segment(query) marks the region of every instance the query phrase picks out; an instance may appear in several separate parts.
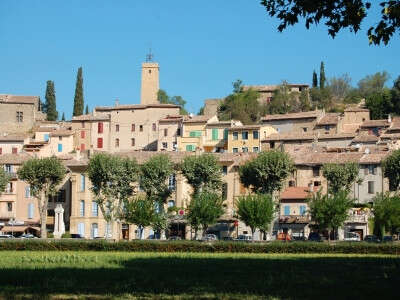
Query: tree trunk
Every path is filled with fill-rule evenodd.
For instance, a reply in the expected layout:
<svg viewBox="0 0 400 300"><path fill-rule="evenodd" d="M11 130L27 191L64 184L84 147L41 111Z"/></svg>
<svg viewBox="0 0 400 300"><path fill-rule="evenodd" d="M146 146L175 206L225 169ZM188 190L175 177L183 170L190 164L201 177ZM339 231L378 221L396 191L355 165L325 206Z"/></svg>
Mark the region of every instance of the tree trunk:
<svg viewBox="0 0 400 300"><path fill-rule="evenodd" d="M255 228L251 228L252 236L251 240L254 242L254 236Z"/></svg>
<svg viewBox="0 0 400 300"><path fill-rule="evenodd" d="M330 238L331 230L328 230L328 244L330 244Z"/></svg>
<svg viewBox="0 0 400 300"><path fill-rule="evenodd" d="M47 223L47 206L48 202L47 195L46 196L45 192L41 192L39 203L39 210L40 216L41 230L40 234L41 238L47 238L47 231L46 227Z"/></svg>

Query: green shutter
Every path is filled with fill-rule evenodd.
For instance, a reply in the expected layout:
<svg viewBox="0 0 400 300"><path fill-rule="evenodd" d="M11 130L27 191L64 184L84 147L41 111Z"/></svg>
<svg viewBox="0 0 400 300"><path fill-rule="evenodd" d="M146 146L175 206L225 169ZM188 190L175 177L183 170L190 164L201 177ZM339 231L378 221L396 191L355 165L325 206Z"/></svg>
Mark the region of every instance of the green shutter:
<svg viewBox="0 0 400 300"><path fill-rule="evenodd" d="M193 152L195 147L193 146L195 145L186 145L186 151L191 152Z"/></svg>
<svg viewBox="0 0 400 300"><path fill-rule="evenodd" d="M191 131L189 135L191 136L189 137L201 137L201 131Z"/></svg>
<svg viewBox="0 0 400 300"><path fill-rule="evenodd" d="M212 140L218 140L218 129L212 129Z"/></svg>
<svg viewBox="0 0 400 300"><path fill-rule="evenodd" d="M228 140L228 129L224 129L224 140Z"/></svg>

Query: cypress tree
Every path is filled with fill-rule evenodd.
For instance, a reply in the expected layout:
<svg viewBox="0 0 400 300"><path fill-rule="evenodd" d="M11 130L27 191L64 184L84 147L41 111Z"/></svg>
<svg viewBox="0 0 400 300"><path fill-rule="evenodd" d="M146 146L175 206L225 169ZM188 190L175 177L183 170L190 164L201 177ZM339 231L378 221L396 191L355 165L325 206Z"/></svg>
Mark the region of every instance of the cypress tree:
<svg viewBox="0 0 400 300"><path fill-rule="evenodd" d="M65 115L63 111L62 118L62 119L60 120L65 121Z"/></svg>
<svg viewBox="0 0 400 300"><path fill-rule="evenodd" d="M320 89L324 89L325 87L325 82L326 80L324 67L324 63L322 60L320 67Z"/></svg>
<svg viewBox="0 0 400 300"><path fill-rule="evenodd" d="M314 69L313 74L312 83L312 87L315 88L318 86L318 81L317 74Z"/></svg>
<svg viewBox="0 0 400 300"><path fill-rule="evenodd" d="M45 106L45 111L47 114L47 120L52 121L56 121L58 117L58 113L56 109L56 98L55 93L54 82L49 80L47 83L45 99L46 99Z"/></svg>
<svg viewBox="0 0 400 300"><path fill-rule="evenodd" d="M85 112L86 115L89 114L89 110L88 105L86 105Z"/></svg>
<svg viewBox="0 0 400 300"><path fill-rule="evenodd" d="M78 70L77 76L75 93L74 102L73 116L79 116L83 114L84 105L83 88L83 86L82 67L81 66Z"/></svg>

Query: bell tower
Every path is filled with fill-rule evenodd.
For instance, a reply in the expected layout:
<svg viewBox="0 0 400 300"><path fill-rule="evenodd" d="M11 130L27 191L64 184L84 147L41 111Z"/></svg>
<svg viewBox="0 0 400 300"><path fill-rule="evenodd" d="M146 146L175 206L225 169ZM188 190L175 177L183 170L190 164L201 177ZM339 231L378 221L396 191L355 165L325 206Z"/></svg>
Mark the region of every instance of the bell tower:
<svg viewBox="0 0 400 300"><path fill-rule="evenodd" d="M155 104L159 104L157 96L159 89L159 66L157 62L153 62L153 55L150 48L150 52L146 56L146 62L142 63L142 67L141 90L141 104L144 105Z"/></svg>

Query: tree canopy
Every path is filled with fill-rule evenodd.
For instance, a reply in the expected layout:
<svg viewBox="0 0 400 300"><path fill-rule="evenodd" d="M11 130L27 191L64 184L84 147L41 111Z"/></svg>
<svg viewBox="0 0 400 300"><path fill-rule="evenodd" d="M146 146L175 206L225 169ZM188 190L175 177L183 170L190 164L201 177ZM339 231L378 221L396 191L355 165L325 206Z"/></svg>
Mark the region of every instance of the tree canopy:
<svg viewBox="0 0 400 300"><path fill-rule="evenodd" d="M374 232L377 236L382 237L386 232L390 232L392 234L397 234L400 230L400 199L399 195L390 196L389 192L384 194L379 194L374 198L373 202L374 228Z"/></svg>
<svg viewBox="0 0 400 300"><path fill-rule="evenodd" d="M396 32L398 32L400 25L400 1L381 1L372 5L370 1L360 0L347 1L341 0L332 0L328 1L318 0L309 1L277 0L261 0L261 5L263 5L270 16L279 19L280 23L277 29L281 32L288 27L299 23L301 19L304 19L306 28L309 29L311 25L323 22L328 29L328 34L334 38L338 33L344 29L348 29L353 32L357 33L361 27L361 23L370 15L374 16L376 14L370 10L380 10L380 15L378 12L378 19L371 18L372 25L368 28L368 35L369 43L378 45L381 43L387 44Z"/></svg>
<svg viewBox="0 0 400 300"><path fill-rule="evenodd" d="M391 191L395 191L399 189L400 179L400 150L394 150L382 163L383 170L384 172L384 176L388 178L389 180L389 188Z"/></svg>
<svg viewBox="0 0 400 300"><path fill-rule="evenodd" d="M47 80L46 92L45 99L46 99L43 110L47 115L47 120L50 121L56 121L58 118L58 113L56 107L56 98L55 91L54 82L49 80L48 82Z"/></svg>
<svg viewBox="0 0 400 300"><path fill-rule="evenodd" d="M160 103L166 104L170 104L179 105L180 107L180 114L183 115L187 115L188 113L185 107L187 101L185 100L180 96L174 96L170 97L164 90L161 89L158 91L157 98Z"/></svg>
<svg viewBox="0 0 400 300"><path fill-rule="evenodd" d="M249 187L256 193L271 194L275 191L279 191L282 187L284 181L294 170L294 163L287 153L276 150L266 152L262 152L255 158L247 162L239 168L240 180L245 187Z"/></svg>
<svg viewBox="0 0 400 300"><path fill-rule="evenodd" d="M351 188L352 184L357 180L358 176L359 169L357 164L353 163L339 164L330 163L323 165L322 170L323 176L327 179L328 183L328 188L329 192L336 193L342 190L348 192Z"/></svg>
<svg viewBox="0 0 400 300"><path fill-rule="evenodd" d="M73 112L73 116L79 116L83 114L84 106L83 84L83 82L82 67L79 67L77 74L76 84L74 102Z"/></svg>
<svg viewBox="0 0 400 300"><path fill-rule="evenodd" d="M137 196L130 200L126 200L124 203L124 210L123 219L128 223L134 224L138 226L139 230L139 238L142 239L143 235L143 231L144 227L150 226L154 222L156 214L154 207L154 203L145 197L141 196Z"/></svg>
<svg viewBox="0 0 400 300"><path fill-rule="evenodd" d="M0 165L0 196L3 193L8 183L10 178L9 177L6 173L3 167L3 166Z"/></svg>

